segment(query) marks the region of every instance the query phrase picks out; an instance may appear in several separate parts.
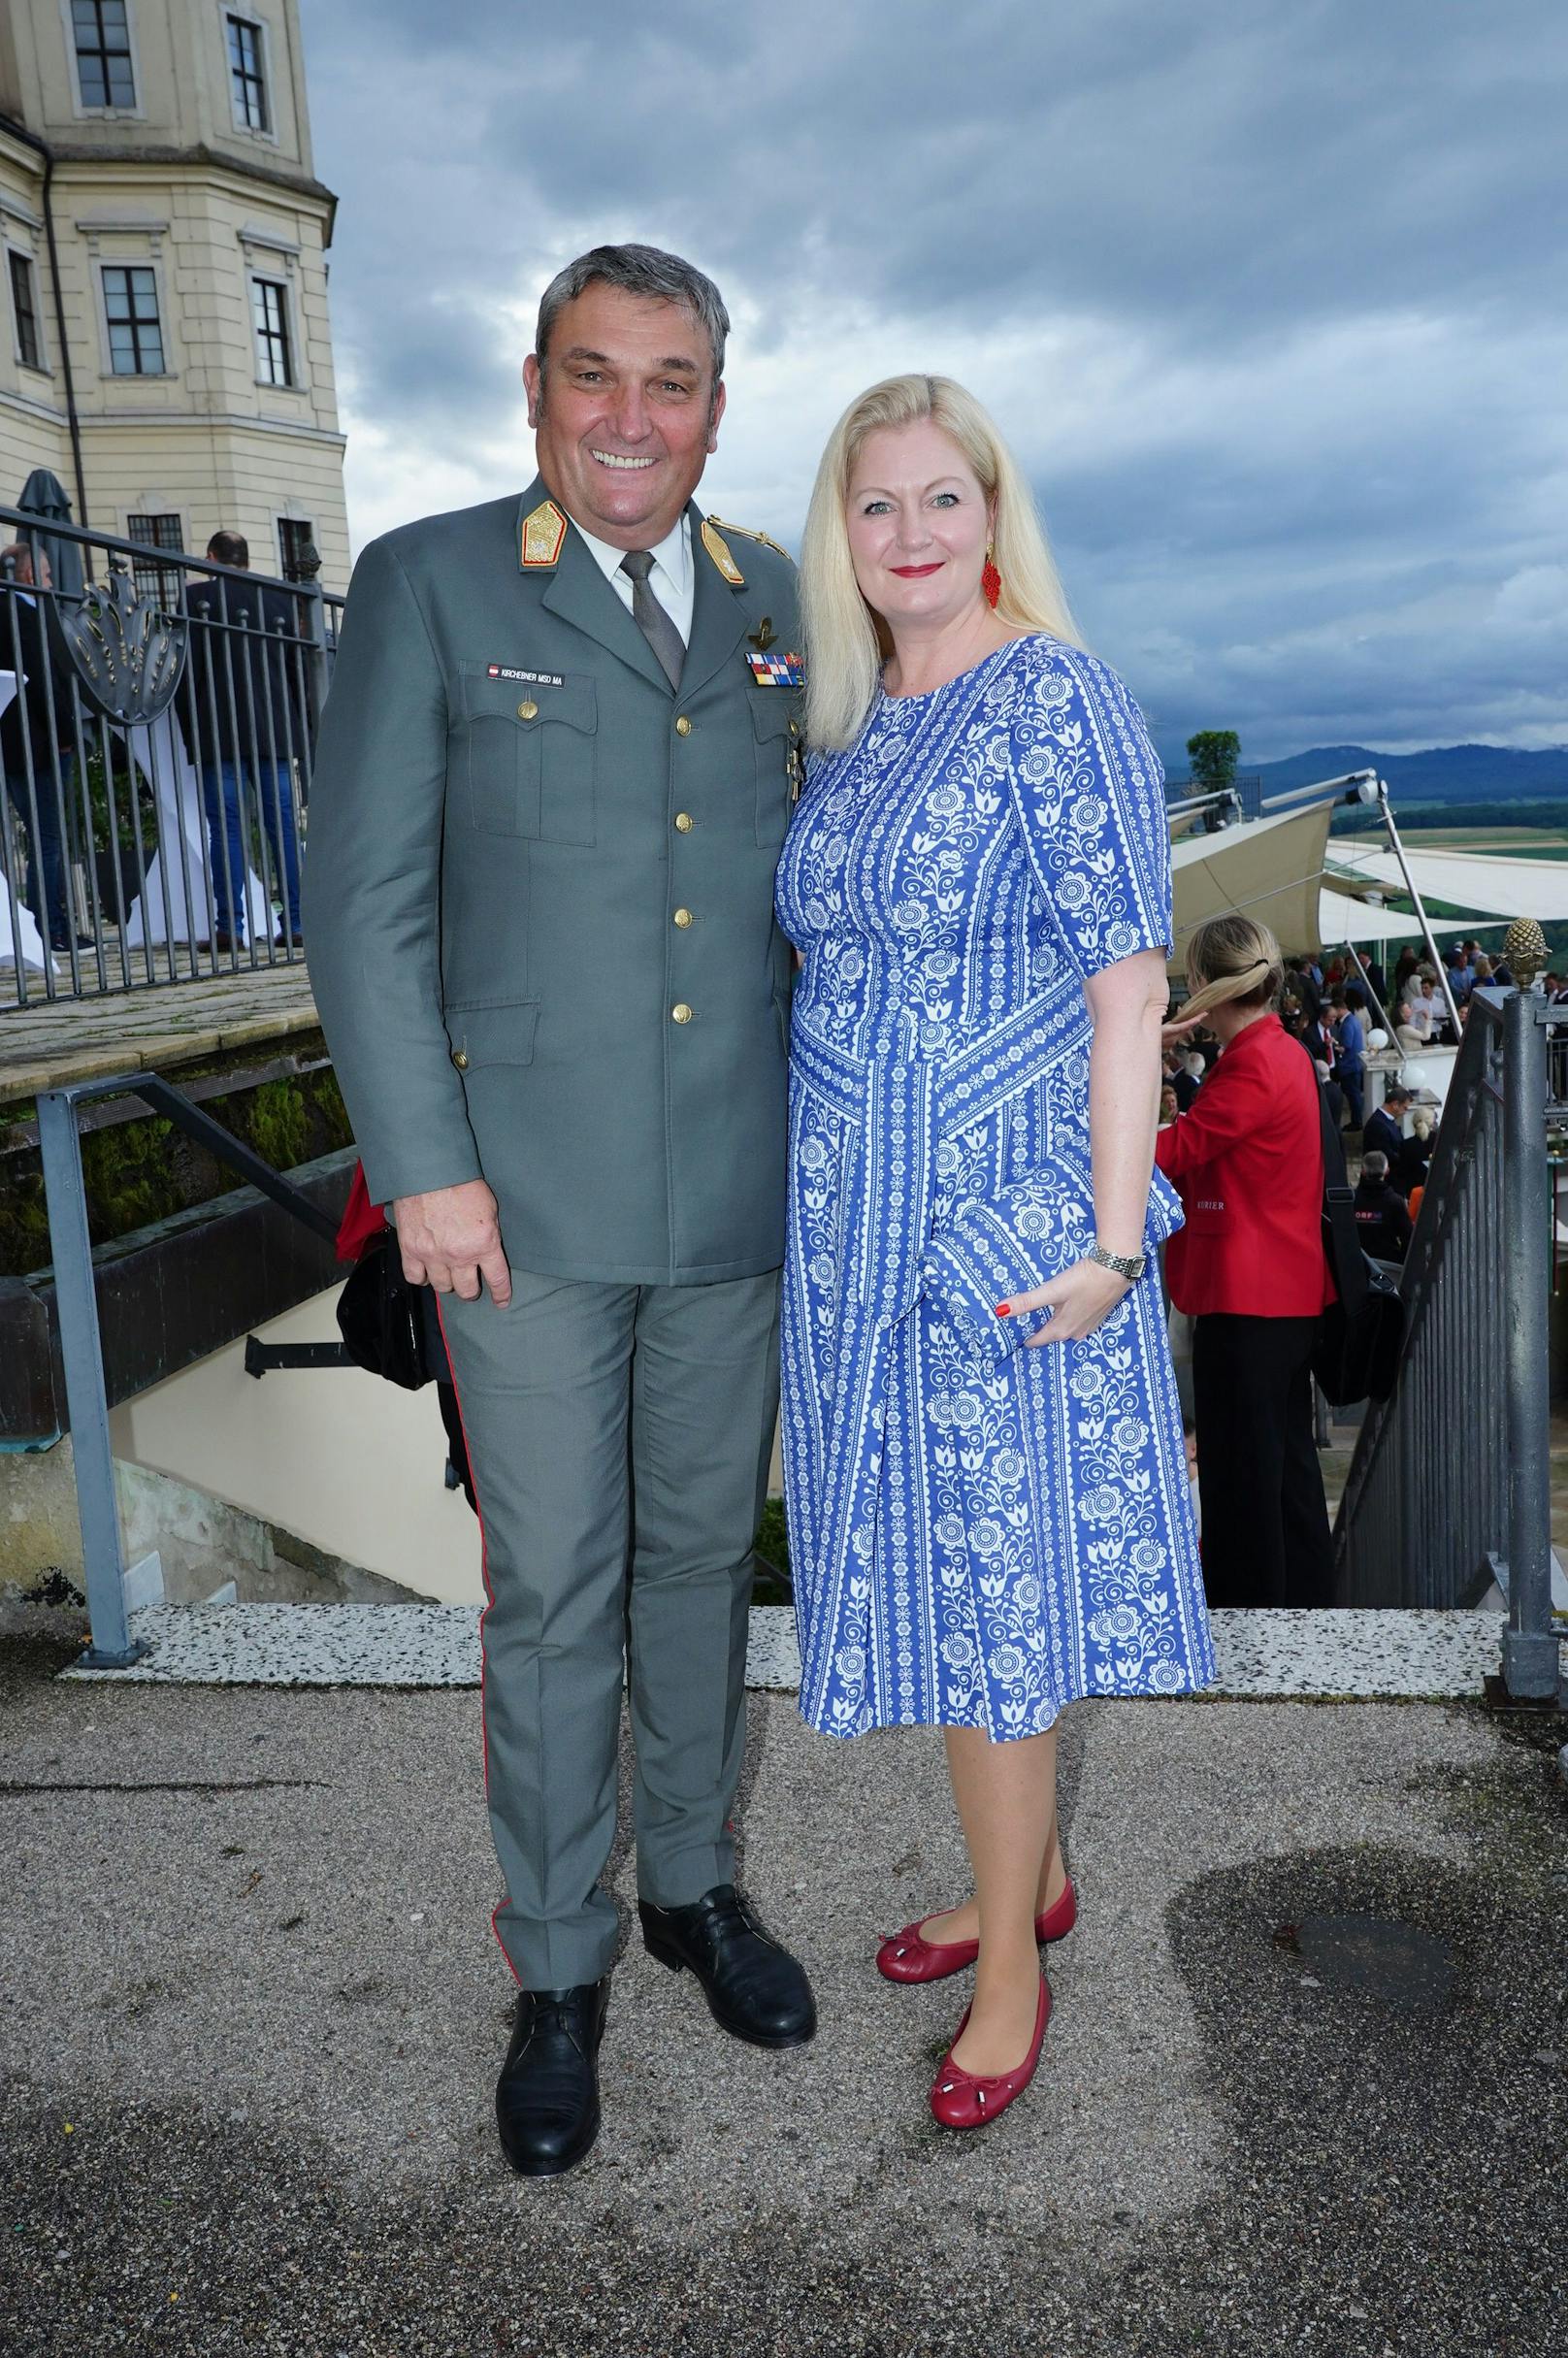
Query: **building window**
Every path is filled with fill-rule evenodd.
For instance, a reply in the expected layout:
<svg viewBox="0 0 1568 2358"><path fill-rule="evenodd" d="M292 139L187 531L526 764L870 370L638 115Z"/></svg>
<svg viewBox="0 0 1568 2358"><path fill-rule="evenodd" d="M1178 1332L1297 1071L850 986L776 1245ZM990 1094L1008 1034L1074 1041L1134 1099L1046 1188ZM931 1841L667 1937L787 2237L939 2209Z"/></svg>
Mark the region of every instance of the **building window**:
<svg viewBox="0 0 1568 2358"><path fill-rule="evenodd" d="M115 376L161 375L166 373L154 271L149 267L106 266L102 273L112 369Z"/></svg>
<svg viewBox="0 0 1568 2358"><path fill-rule="evenodd" d="M227 21L233 101L237 120L245 127L263 132L270 131L261 25L245 17L231 15Z"/></svg>
<svg viewBox="0 0 1568 2358"><path fill-rule="evenodd" d="M37 303L36 277L32 259L12 248L8 256L11 290L16 332L17 357L24 365L37 369L44 368L41 330Z"/></svg>
<svg viewBox="0 0 1568 2358"><path fill-rule="evenodd" d="M253 318L257 347L257 374L263 383L291 387L295 382L287 311L287 290L284 282L259 278L252 278Z"/></svg>
<svg viewBox="0 0 1568 2358"><path fill-rule="evenodd" d="M180 515L137 513L127 517L126 539L147 548L182 552L182 531ZM181 570L137 559L133 564L133 575L138 595L151 597L173 606L177 602Z"/></svg>
<svg viewBox="0 0 1568 2358"><path fill-rule="evenodd" d="M72 0L72 19L82 107L134 109L136 100L126 0Z"/></svg>
<svg viewBox="0 0 1568 2358"><path fill-rule="evenodd" d="M298 582L312 579L319 565L313 542L313 524L310 521L279 517L278 521L278 529L281 577L287 581Z"/></svg>

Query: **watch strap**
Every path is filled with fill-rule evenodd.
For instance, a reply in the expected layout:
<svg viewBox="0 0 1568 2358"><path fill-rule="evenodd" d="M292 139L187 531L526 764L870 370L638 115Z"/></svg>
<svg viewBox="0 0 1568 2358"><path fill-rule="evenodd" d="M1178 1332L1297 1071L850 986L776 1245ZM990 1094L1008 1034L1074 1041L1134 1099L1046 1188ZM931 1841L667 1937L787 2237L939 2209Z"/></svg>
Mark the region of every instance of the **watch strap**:
<svg viewBox="0 0 1568 2358"><path fill-rule="evenodd" d="M1087 1256L1090 1260L1119 1275L1129 1283L1136 1283L1143 1275L1147 1266L1147 1255L1122 1256L1111 1253L1096 1243Z"/></svg>

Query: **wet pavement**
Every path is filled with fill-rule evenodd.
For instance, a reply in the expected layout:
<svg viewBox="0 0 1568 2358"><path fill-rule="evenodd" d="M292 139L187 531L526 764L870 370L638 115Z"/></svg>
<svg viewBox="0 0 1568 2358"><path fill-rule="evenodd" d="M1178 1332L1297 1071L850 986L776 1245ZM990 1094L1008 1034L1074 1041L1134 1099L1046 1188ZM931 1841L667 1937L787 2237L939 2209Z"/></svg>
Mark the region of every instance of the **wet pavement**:
<svg viewBox="0 0 1568 2358"><path fill-rule="evenodd" d="M587 2166L564 2181L516 2182L500 2164L489 2111L510 1986L486 1930L493 1891L474 1693L59 1684L74 1629L43 1616L0 1646L0 2346L10 2358L203 2352L303 2358L818 2358L1332 2353L1332 2358L1544 2358L1568 2344L1562 2228L1568 2185L1568 1793L1554 1764L1563 1723L1462 1703L1265 1700L1080 1705L1064 1720L1062 1811L1083 1920L1051 1957L1055 2009L1035 2086L992 2129L962 2139L934 2128L924 2096L966 1986L893 1990L870 1968L876 1934L957 1894L964 1875L935 1736L914 1729L841 1746L809 1735L786 1695L756 1695L740 1814L745 1879L762 1915L810 1964L824 2025L811 2048L770 2056L723 2039L687 1978L657 1972L634 1935L634 1863L623 1844L610 1871L626 1932L604 2055L604 2135Z"/></svg>

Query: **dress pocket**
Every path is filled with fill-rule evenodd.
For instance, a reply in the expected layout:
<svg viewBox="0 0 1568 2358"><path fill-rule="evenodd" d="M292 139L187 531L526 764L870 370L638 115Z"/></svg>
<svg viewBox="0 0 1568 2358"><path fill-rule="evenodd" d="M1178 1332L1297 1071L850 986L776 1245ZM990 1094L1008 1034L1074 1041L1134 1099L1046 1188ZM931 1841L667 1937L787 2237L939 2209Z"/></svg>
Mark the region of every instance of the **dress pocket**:
<svg viewBox="0 0 1568 2358"><path fill-rule="evenodd" d="M484 665L461 666L462 709L471 824L481 833L584 845L595 843L597 704L594 679L584 674L553 674L538 682L492 676Z"/></svg>
<svg viewBox="0 0 1568 2358"><path fill-rule="evenodd" d="M986 1359L1002 1360L1049 1324L1049 1313L1041 1308L998 1318L996 1305L1044 1285L1087 1255L1095 1241L1093 1185L1088 1163L1075 1155L1059 1153L1054 1162L988 1195L957 1203L934 1231L922 1261L926 1294ZM1162 1173L1153 1172L1142 1244L1149 1255L1181 1224L1180 1200Z"/></svg>

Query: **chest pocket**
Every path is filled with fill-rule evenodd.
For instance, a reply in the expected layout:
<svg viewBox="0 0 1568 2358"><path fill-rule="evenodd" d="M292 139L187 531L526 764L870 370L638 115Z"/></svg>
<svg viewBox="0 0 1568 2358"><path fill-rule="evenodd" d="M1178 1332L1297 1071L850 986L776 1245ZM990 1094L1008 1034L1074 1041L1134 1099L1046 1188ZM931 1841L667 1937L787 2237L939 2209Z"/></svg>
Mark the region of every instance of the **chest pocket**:
<svg viewBox="0 0 1568 2358"><path fill-rule="evenodd" d="M749 689L756 753L756 841L764 846L783 843L791 814L791 751L800 746L802 698L799 691L778 687Z"/></svg>
<svg viewBox="0 0 1568 2358"><path fill-rule="evenodd" d="M471 825L481 833L586 845L595 843L596 696L592 676L567 673L559 686L490 676L485 665L460 665L462 705L459 719Z"/></svg>

